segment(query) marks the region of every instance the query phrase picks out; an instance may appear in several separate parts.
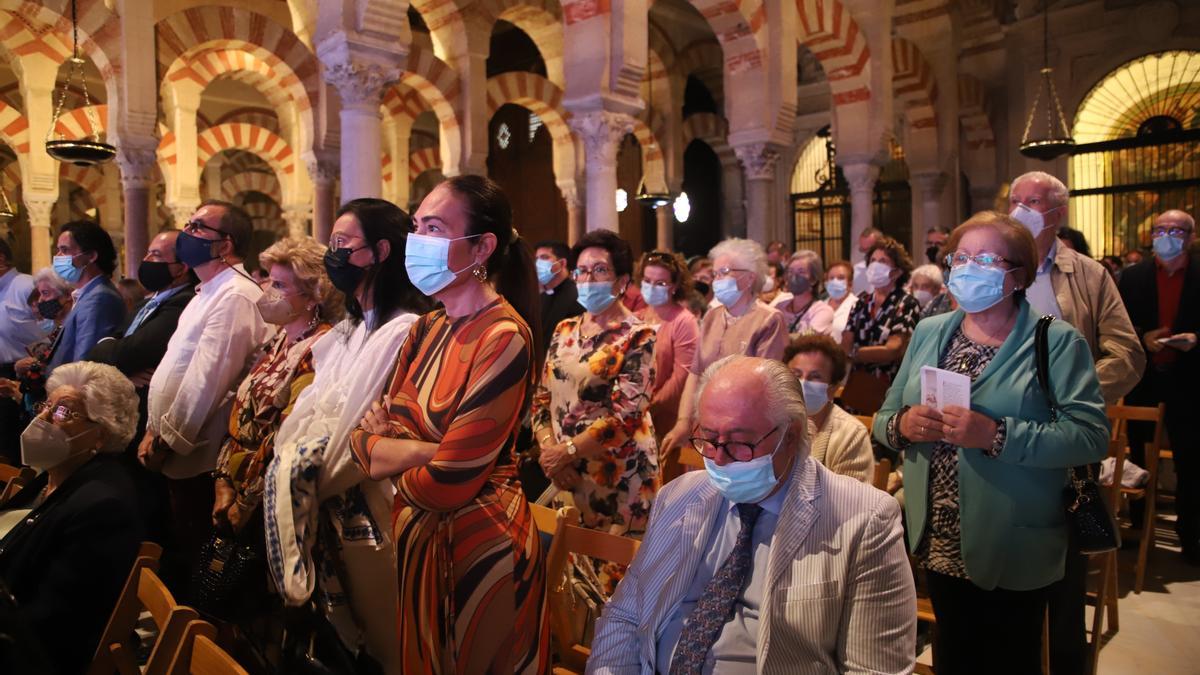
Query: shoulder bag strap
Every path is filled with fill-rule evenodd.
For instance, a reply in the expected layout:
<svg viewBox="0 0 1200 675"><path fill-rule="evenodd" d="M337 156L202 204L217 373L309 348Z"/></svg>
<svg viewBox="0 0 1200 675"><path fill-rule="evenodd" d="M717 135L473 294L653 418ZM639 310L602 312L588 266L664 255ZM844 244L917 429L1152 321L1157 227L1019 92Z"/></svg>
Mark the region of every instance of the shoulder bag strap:
<svg viewBox="0 0 1200 675"><path fill-rule="evenodd" d="M1036 373L1039 386L1047 399L1053 412L1058 407L1050 388L1049 367L1048 329L1054 318L1051 314L1040 317L1035 330L1035 341Z"/></svg>

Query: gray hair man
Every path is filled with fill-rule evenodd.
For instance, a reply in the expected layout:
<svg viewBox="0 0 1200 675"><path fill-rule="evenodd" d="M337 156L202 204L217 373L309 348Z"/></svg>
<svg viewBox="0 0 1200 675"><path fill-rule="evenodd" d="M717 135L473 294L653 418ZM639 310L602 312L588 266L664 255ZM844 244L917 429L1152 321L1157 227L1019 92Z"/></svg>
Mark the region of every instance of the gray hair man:
<svg viewBox="0 0 1200 675"><path fill-rule="evenodd" d="M915 650L915 590L904 547L898 503L886 493L826 469L809 456L808 421L801 387L796 377L779 361L736 355L715 362L702 376L691 443L704 458L707 471L688 473L665 486L656 499L648 531L637 556L599 619L587 673L839 673L844 672L911 673Z"/></svg>

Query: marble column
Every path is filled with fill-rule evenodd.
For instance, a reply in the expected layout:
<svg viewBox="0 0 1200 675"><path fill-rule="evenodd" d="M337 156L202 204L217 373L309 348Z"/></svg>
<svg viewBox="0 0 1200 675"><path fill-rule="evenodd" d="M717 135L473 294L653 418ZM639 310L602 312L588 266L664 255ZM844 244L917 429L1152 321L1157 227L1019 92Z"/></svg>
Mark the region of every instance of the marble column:
<svg viewBox="0 0 1200 675"><path fill-rule="evenodd" d="M42 195L32 194L25 194L24 200L31 236L31 261L33 270L38 270L51 265L52 249L55 242L51 232L51 216L56 200Z"/></svg>
<svg viewBox="0 0 1200 675"><path fill-rule="evenodd" d="M572 246L585 233L584 222L584 204L578 189L574 184L568 185L558 185L564 200L568 217L567 236L567 245Z"/></svg>
<svg viewBox="0 0 1200 675"><path fill-rule="evenodd" d="M614 196L617 188L616 161L620 143L625 135L632 132L634 119L627 114L601 110L581 113L571 119L570 125L583 141L586 157L586 226L588 231L603 229L619 232L618 217Z"/></svg>
<svg viewBox="0 0 1200 675"><path fill-rule="evenodd" d="M336 169L331 163L318 160L309 161L309 171L314 183L314 202L312 227L314 239L325 245L329 240L335 213L337 206L334 202L334 193L336 185Z"/></svg>
<svg viewBox="0 0 1200 675"><path fill-rule="evenodd" d="M674 249L673 238L674 219L673 210L673 204L669 203L659 207L655 210L656 222L656 237L657 247L659 250L670 251Z"/></svg>
<svg viewBox="0 0 1200 675"><path fill-rule="evenodd" d="M300 205L284 205L282 208L282 218L287 224L288 236L299 238L309 235L309 208L305 205Z"/></svg>
<svg viewBox="0 0 1200 675"><path fill-rule="evenodd" d="M947 176L939 171L917 173L910 176L910 184L914 188L913 201L913 218L911 252L914 261L925 262L924 251L927 231L932 227L941 226L952 230L956 223L941 223L941 206L942 194L947 182Z"/></svg>
<svg viewBox="0 0 1200 675"><path fill-rule="evenodd" d="M747 238L761 243L765 247L771 240L778 239L790 241L791 237L782 237L779 225L776 221L772 200L772 194L775 178L775 167L779 157L779 151L764 142L734 147L737 157L743 168L746 187L746 204Z"/></svg>
<svg viewBox="0 0 1200 675"><path fill-rule="evenodd" d="M145 255L149 242L151 203L150 194L153 183L154 168L156 157L153 148L138 148L122 147L116 159L120 170L120 178L124 201L125 270L136 270Z"/></svg>
<svg viewBox="0 0 1200 675"><path fill-rule="evenodd" d="M842 170L850 189L851 207L851 234L848 251L857 251L856 243L858 239L865 230L872 226L874 209L874 188L880 169L878 165L866 161L842 164Z"/></svg>
<svg viewBox="0 0 1200 675"><path fill-rule="evenodd" d="M362 63L350 60L325 66L324 79L337 88L342 104L340 113L341 197L344 202L363 197L382 198L381 164L378 160L378 150L382 147L381 116L381 100L388 84L399 78L398 69L373 63Z"/></svg>

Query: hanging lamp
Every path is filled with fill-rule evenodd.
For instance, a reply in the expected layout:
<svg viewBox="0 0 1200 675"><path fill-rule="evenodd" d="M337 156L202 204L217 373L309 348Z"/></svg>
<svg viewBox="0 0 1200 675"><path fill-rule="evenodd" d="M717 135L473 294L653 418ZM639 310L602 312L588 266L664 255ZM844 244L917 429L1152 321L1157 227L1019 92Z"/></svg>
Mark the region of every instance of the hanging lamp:
<svg viewBox="0 0 1200 675"><path fill-rule="evenodd" d="M1037 92L1026 123L1019 150L1025 156L1044 161L1048 161L1069 153L1076 145L1068 129L1052 77L1053 69L1048 66L1048 50L1049 0L1045 0L1043 11L1043 66L1040 71L1040 80ZM1035 120L1039 118L1038 105L1045 98L1045 125L1040 134L1030 137L1034 130Z"/></svg>
<svg viewBox="0 0 1200 675"><path fill-rule="evenodd" d="M0 225L9 224L17 215L15 208L11 202L1 182L0 184Z"/></svg>
<svg viewBox="0 0 1200 675"><path fill-rule="evenodd" d="M653 210L671 203L673 198L669 191L657 192L652 192L648 190L643 167L643 174L637 189L635 199L640 204ZM651 70L648 81L647 121L653 120L653 74L650 65L649 54L650 50L649 41L649 31L648 29L647 60L648 70Z"/></svg>
<svg viewBox="0 0 1200 675"><path fill-rule="evenodd" d="M68 61L67 75L57 98L54 115L47 136L45 146L47 154L59 161L82 166L90 166L107 162L116 155L116 147L100 140L99 122L88 93L84 67L85 61L79 54L78 26L76 0L71 0L73 44L72 56ZM55 132L72 83L78 77L83 95L83 102L88 119L93 131L92 136L79 139L66 139L60 132L55 139Z"/></svg>

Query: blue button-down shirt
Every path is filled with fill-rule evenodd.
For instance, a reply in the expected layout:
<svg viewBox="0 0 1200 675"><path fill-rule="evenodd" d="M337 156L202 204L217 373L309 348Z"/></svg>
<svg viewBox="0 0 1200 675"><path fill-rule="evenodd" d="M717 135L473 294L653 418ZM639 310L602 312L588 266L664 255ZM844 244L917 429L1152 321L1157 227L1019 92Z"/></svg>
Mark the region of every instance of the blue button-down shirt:
<svg viewBox="0 0 1200 675"><path fill-rule="evenodd" d="M1062 313L1053 288L1051 278L1058 245L1057 240L1051 247L1046 257L1039 266L1035 280L1026 291L1026 299L1036 312L1041 315L1052 315L1057 318L1061 319Z"/></svg>
<svg viewBox="0 0 1200 675"><path fill-rule="evenodd" d="M134 318L125 331L123 336L127 337L133 334L156 308L168 299L182 290L185 286L177 286L157 292L143 304Z"/></svg>

